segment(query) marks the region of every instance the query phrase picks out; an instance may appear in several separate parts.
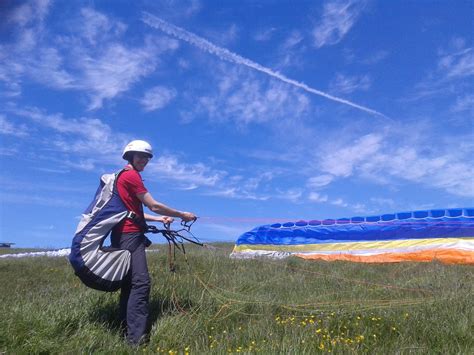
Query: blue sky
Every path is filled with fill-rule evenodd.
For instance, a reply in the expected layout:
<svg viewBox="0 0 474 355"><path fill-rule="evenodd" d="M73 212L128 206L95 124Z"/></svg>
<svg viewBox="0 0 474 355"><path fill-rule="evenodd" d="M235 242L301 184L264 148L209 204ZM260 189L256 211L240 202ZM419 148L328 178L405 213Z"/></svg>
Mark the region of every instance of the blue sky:
<svg viewBox="0 0 474 355"><path fill-rule="evenodd" d="M473 206L474 94L473 6L471 1L197 1L36 1L3 1L0 7L0 198L1 241L15 242L18 247L63 247L69 245L80 215L91 200L101 174L118 171L124 164L120 157L124 145L132 139L144 139L153 144L155 156L143 174L144 182L156 199L178 209L191 211L202 217L195 226L196 235L205 241L235 240L241 233L259 224L290 220L352 217L418 209Z"/></svg>

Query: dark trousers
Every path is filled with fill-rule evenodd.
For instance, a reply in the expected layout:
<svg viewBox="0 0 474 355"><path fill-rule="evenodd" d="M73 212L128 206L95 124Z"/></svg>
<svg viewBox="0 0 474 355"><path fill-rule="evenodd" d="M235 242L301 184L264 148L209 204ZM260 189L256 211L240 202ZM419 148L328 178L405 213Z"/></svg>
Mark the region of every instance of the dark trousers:
<svg viewBox="0 0 474 355"><path fill-rule="evenodd" d="M131 267L127 278L121 288L120 303L120 318L127 327L127 341L133 345L137 345L144 340L147 330L147 326L149 311L150 277L149 276L145 251L147 239L142 233L125 233L119 236L113 236L112 241L112 245L121 249L125 249L131 251Z"/></svg>

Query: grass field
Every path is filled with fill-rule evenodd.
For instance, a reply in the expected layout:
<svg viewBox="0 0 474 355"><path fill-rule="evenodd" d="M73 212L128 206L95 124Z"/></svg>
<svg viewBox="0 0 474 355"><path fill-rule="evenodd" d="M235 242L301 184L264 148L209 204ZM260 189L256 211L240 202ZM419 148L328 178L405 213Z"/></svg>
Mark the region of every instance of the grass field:
<svg viewBox="0 0 474 355"><path fill-rule="evenodd" d="M76 353L80 352L193 354L208 353L285 353L308 354L318 353L439 354L474 354L474 270L472 266L446 265L435 263L363 264L343 262L310 262L293 258L277 261L267 260L235 260L228 258L232 245L220 243L215 251L191 246L187 252L189 265L178 255L178 270L174 274L168 271L166 250L148 254L148 263L153 282L151 296L151 334L149 343L137 349L129 348L121 337L118 321L118 293L103 293L86 288L74 275L66 258L0 259L0 331L0 353Z"/></svg>

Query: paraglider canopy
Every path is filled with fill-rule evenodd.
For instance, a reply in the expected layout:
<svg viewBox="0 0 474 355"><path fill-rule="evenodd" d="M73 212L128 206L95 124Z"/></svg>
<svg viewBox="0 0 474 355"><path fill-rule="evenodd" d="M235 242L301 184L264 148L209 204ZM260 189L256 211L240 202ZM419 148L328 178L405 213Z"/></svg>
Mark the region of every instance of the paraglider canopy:
<svg viewBox="0 0 474 355"><path fill-rule="evenodd" d="M457 263L474 264L474 208L455 208L392 213L373 216L277 223L270 225L263 225L241 235L236 242L231 257L244 258L263 256L282 258L292 255L306 259L345 260L360 262L386 262L439 260L446 263Z"/></svg>

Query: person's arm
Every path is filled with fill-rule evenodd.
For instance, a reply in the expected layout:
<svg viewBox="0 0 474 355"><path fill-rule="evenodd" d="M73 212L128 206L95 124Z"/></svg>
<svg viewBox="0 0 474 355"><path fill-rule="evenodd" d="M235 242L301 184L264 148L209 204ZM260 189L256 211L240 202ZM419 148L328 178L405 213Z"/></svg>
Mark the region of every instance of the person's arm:
<svg viewBox="0 0 474 355"><path fill-rule="evenodd" d="M144 213L144 217L146 221L155 222L160 222L164 224L169 224L173 223L174 219L173 217L165 216L149 215L151 214Z"/></svg>
<svg viewBox="0 0 474 355"><path fill-rule="evenodd" d="M176 210L161 203L155 200L149 192L141 194L137 194L137 198L146 206L153 212L164 216L168 216L180 218L185 221L191 221L197 218L193 213L189 212L185 212ZM148 217L156 218L155 216L147 215Z"/></svg>

